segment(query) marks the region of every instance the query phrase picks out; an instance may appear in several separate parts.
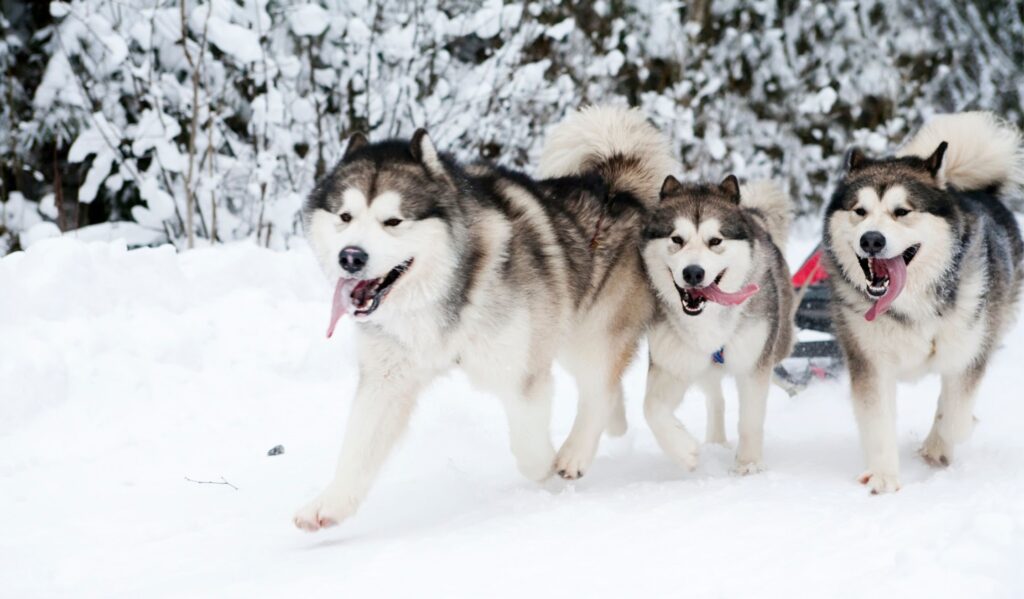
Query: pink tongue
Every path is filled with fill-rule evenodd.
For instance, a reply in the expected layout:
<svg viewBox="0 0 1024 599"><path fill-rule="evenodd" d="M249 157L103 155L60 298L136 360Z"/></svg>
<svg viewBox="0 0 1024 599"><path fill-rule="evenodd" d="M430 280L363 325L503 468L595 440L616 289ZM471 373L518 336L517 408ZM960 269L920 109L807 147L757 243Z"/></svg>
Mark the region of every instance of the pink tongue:
<svg viewBox="0 0 1024 599"><path fill-rule="evenodd" d="M338 321L348 310L352 304L351 295L352 291L360 281L357 279L351 279L339 278L334 293L330 320L327 332L327 337L330 338L333 334L336 325Z"/></svg>
<svg viewBox="0 0 1024 599"><path fill-rule="evenodd" d="M873 259L873 269L876 274L888 275L889 283L886 293L880 298L875 303L864 315L867 321L872 321L886 312L904 288L906 281L906 264L902 256L888 259Z"/></svg>
<svg viewBox="0 0 1024 599"><path fill-rule="evenodd" d="M755 283L749 283L737 292L726 292L721 290L715 283L702 288L691 288L688 291L691 296L703 297L707 300L724 305L738 305L742 303L759 291L759 286Z"/></svg>

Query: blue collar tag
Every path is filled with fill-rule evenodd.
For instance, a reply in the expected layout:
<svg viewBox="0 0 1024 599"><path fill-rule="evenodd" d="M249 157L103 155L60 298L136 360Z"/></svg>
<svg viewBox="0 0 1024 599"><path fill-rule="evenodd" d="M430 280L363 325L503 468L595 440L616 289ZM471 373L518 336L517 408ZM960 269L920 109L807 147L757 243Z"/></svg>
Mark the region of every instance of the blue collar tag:
<svg viewBox="0 0 1024 599"><path fill-rule="evenodd" d="M724 365L724 347L718 350L712 354L712 361L717 364Z"/></svg>

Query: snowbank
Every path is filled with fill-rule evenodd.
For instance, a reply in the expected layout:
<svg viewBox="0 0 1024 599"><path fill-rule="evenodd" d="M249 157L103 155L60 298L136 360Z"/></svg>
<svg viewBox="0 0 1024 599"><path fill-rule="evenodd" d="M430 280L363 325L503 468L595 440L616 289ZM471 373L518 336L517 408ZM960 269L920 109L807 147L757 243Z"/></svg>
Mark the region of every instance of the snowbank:
<svg viewBox="0 0 1024 599"><path fill-rule="evenodd" d="M628 371L627 394L631 430L626 439L605 443L591 473L574 485L555 480L538 487L518 477L507 447L504 419L497 401L473 391L458 373L434 384L423 399L408 434L361 512L344 526L311 536L292 529L291 512L320 489L332 467L356 377L351 323L345 321L332 341L324 339L330 293L306 248L279 254L242 244L177 254L167 248L128 251L119 243L90 243L64 238L43 240L0 261L0 510L4 514L0 548L0 585L10 597L191 597L408 596L967 597L1020 597L1024 592L1024 437L1020 433L1024 405L1011 390L1024 387L1022 328L995 358L979 404L977 433L947 470L930 469L912 454L929 427L939 386L935 380L901 388L900 441L904 489L894 496L872 497L854 480L862 465L845 384L821 384L792 399L773 388L767 424L766 473L744 478L730 476L731 450L706 447L696 473L682 473L661 454L640 416L644 356ZM559 371L554 434L560 441L569 431L574 404L572 383ZM703 402L694 395L681 410L693 431L703 434ZM730 398L727 416L732 430L737 408ZM794 243L793 255L802 257L809 243ZM266 456L277 443L286 447L284 455ZM195 484L184 477L235 485Z"/></svg>

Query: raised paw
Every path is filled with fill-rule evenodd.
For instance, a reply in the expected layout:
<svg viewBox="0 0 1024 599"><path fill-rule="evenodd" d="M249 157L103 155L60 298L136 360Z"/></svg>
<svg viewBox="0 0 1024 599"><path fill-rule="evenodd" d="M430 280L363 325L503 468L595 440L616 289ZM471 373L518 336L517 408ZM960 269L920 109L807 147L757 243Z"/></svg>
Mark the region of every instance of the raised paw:
<svg viewBox="0 0 1024 599"><path fill-rule="evenodd" d="M336 494L326 491L299 510L294 516L293 521L296 527L307 532L315 532L321 529L339 524L355 512L358 502L341 494Z"/></svg>
<svg viewBox="0 0 1024 599"><path fill-rule="evenodd" d="M868 471L862 474L858 477L858 481L862 484L867 486L873 495L895 492L900 490L900 483L896 474L878 474Z"/></svg>

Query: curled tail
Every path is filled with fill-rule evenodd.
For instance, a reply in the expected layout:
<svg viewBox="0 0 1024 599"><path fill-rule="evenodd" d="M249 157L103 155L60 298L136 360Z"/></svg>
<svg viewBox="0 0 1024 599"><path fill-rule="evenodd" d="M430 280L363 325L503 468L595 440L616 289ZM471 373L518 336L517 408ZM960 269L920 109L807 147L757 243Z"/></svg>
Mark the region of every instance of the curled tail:
<svg viewBox="0 0 1024 599"><path fill-rule="evenodd" d="M638 109L607 106L590 106L571 113L550 132L544 145L539 173L542 178L552 178L581 175L591 172L598 172L610 187L613 194L625 192L632 195L647 209L657 204L659 191L665 178L677 168L666 138L646 120Z"/></svg>
<svg viewBox="0 0 1024 599"><path fill-rule="evenodd" d="M982 190L992 187L1021 189L1024 185L1024 140L1016 127L989 112L964 112L936 116L923 126L898 152L898 156L917 156L923 158L931 156L942 142L948 143L939 172L940 180L964 191Z"/></svg>
<svg viewBox="0 0 1024 599"><path fill-rule="evenodd" d="M777 247L784 253L788 236L791 219L791 204L789 196L784 192L777 182L768 180L759 180L742 184L740 190L741 206L750 209L760 221Z"/></svg>

